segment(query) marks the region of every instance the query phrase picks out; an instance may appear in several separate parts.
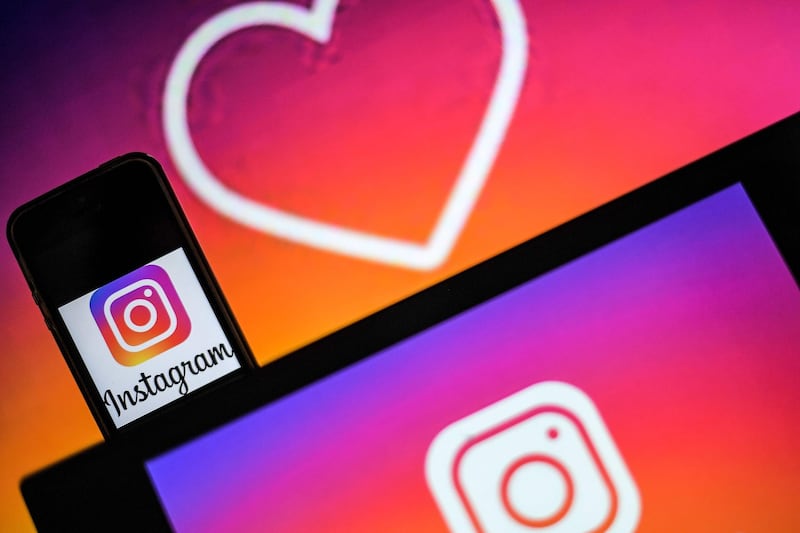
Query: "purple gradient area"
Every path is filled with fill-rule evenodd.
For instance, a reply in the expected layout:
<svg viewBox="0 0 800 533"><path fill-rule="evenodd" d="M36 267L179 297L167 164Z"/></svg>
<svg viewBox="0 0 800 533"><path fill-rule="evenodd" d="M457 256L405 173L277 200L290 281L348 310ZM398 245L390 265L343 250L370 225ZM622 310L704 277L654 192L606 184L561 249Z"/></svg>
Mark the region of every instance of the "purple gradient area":
<svg viewBox="0 0 800 533"><path fill-rule="evenodd" d="M253 530L304 530L323 523L332 529L377 530L391 523L395 526L443 528L423 478L424 453L435 435L448 424L533 383L545 380L563 380L581 387L599 407L652 510L656 492L650 488L656 462L684 453L681 447L659 449L697 431L696 422L709 416L721 428L754 414L768 412L757 431L778 458L786 454L780 444L794 432L782 422L797 421L793 378L800 370L795 351L800 344L800 304L796 286L742 188L737 185L390 348L366 360L147 463L148 471L174 527L179 531ZM731 449L748 444L747 428L725 436ZM709 433L701 446L717 447L717 436ZM745 396L736 409L727 402Z"/></svg>

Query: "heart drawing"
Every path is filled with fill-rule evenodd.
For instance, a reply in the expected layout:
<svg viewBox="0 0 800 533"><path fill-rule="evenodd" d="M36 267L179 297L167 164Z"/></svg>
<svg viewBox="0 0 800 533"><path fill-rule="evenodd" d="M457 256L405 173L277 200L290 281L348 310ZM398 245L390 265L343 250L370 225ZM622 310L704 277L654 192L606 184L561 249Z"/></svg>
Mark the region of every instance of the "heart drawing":
<svg viewBox="0 0 800 533"><path fill-rule="evenodd" d="M331 252L412 269L429 270L441 265L448 257L476 202L494 162L517 104L527 66L528 40L525 18L518 0L491 0L499 25L502 43L500 64L488 103L475 136L446 201L426 242L420 243L378 235L304 217L254 200L228 187L210 171L199 155L189 129L187 103L192 78L203 57L221 40L243 29L261 26L285 28L322 44L329 43L338 0L316 0L310 8L279 2L249 2L227 8L207 20L188 37L175 57L168 74L163 98L162 119L169 153L188 186L214 210L245 226L291 241Z"/></svg>

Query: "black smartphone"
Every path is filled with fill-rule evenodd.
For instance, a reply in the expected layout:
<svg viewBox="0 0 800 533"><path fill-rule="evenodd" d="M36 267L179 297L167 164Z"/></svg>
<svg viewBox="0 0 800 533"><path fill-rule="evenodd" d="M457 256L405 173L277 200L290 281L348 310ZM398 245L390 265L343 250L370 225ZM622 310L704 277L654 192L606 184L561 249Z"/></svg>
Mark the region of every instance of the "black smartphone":
<svg viewBox="0 0 800 533"><path fill-rule="evenodd" d="M252 355L212 273L161 166L150 156L133 152L113 160L15 209L7 224L7 237L40 309L105 437L146 421L166 406L179 406L197 391L242 375L255 365Z"/></svg>

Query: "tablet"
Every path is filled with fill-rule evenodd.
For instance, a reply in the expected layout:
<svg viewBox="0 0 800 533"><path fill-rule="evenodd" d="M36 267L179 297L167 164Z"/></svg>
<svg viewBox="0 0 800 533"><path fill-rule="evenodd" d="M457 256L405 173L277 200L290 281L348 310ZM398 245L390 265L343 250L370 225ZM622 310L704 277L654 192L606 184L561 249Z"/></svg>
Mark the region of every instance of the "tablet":
<svg viewBox="0 0 800 533"><path fill-rule="evenodd" d="M800 435L800 290L800 115L795 115L260 369L249 379L205 394L189 405L173 409L123 440L97 446L25 479L21 489L39 530L126 529L192 531L661 531L797 531L800 526L800 458L795 447Z"/></svg>

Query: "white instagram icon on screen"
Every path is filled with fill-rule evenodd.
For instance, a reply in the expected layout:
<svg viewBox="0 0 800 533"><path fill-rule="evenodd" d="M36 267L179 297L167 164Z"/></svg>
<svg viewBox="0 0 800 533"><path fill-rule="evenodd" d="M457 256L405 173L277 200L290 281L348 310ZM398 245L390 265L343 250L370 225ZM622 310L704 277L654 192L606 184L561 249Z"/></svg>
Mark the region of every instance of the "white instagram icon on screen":
<svg viewBox="0 0 800 533"><path fill-rule="evenodd" d="M117 342L126 350L130 352L136 352L141 351L171 336L177 327L176 315L170 302L160 284L156 280L144 279L117 291L106 300L103 307L104 315ZM129 345L128 338L132 333L125 334L121 331L112 313L112 306L126 299L122 316L125 329L133 333L148 333L148 337L139 342L133 341ZM147 310L148 317L145 323L139 325L131 320L131 311L138 307ZM162 331L154 330L160 315L166 316L166 327L162 327ZM143 294L139 297L133 297L139 292Z"/></svg>
<svg viewBox="0 0 800 533"><path fill-rule="evenodd" d="M636 486L595 406L586 394L572 385L559 382L543 382L529 387L449 425L436 436L427 453L425 469L428 485L450 529L455 532L628 533L635 531L641 512L640 497Z"/></svg>

